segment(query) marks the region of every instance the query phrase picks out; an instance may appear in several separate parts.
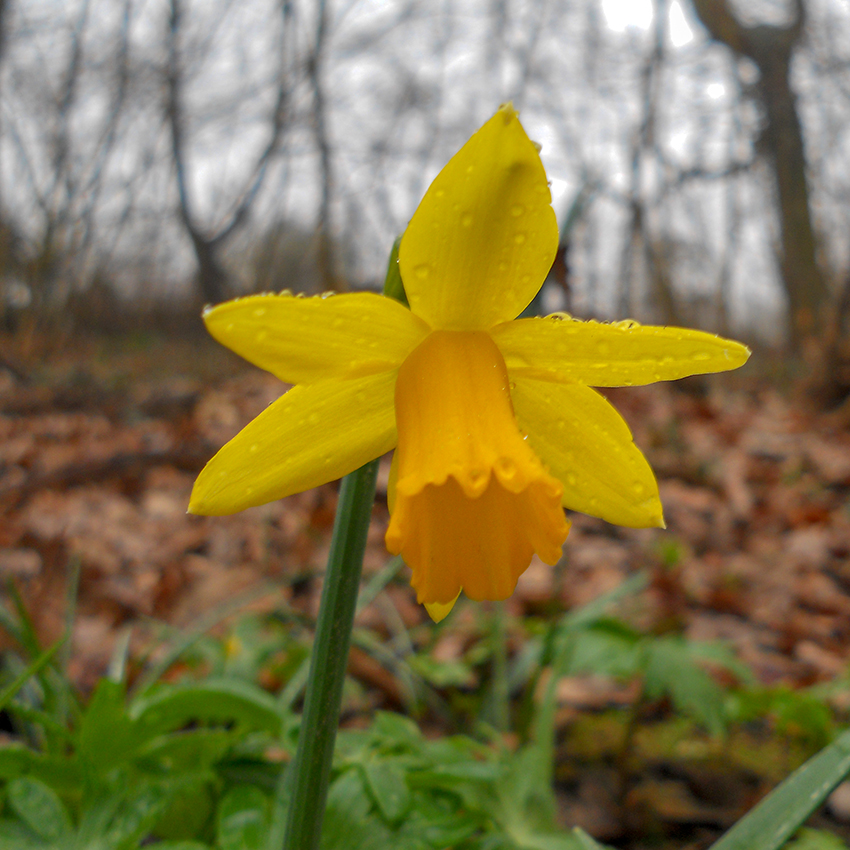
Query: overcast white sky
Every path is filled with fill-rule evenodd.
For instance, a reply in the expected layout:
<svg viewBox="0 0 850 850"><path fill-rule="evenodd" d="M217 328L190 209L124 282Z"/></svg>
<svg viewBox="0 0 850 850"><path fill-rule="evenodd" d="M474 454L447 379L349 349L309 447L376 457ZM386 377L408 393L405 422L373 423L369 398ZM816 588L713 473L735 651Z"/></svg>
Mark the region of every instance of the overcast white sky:
<svg viewBox="0 0 850 850"><path fill-rule="evenodd" d="M615 195L629 192L632 141L640 121L639 76L654 34L652 0L508 0L329 0L331 32L325 76L329 131L334 153L334 228L353 239L357 255L347 267L357 285L380 279L387 250L438 169L503 100L514 99L530 136L540 143L560 218L584 180L602 181L607 194L596 198L582 227L575 253L576 288L587 310L608 310L620 282L625 205ZM187 0L183 43L188 71L190 185L197 216L210 230L226 216L267 136L278 35L280 0ZM161 107L167 4L159 0L132 0L133 100L115 152L104 165L112 182L100 198L102 226L112 227L132 202L121 247L158 266L160 281L187 279L195 265L191 246L176 220L174 185ZM666 169L723 168L730 157L748 158L759 120L751 96L741 108L732 62L721 47L709 47L686 2L667 0L665 60L653 139L668 161L645 168L641 190L652 196ZM52 124L42 116L56 103L72 29L85 0L65 0L58 16L56 0L24 0L12 5L14 26L5 69L0 163L5 173L3 202L29 222L39 219L29 183L40 183L46 201L63 198L48 191ZM652 227L680 256L703 257L678 271L685 285L708 292L715 284L729 232L725 181L675 192L655 211ZM271 170L256 213L259 224L287 219L310 229L316 213L318 160L310 128L310 90L302 81L292 94L292 124L281 161ZM776 306L775 242L765 193L754 178L745 178L734 200L741 219L732 265L732 298L759 302L749 310L763 315L765 297ZM71 126L73 161L85 162L111 87L104 73L121 21L119 0L89 0L90 27L85 44L91 64ZM840 182L850 146L846 110L835 109L830 125L812 136L830 159L829 185ZM836 40L823 54L836 57L850 18L849 0L807 0L824 33ZM801 103L811 127L839 100L813 75L802 77ZM303 56L313 37L314 0L291 0L299 12L293 71L304 67ZM759 10L782 20L783 0L746 0L735 9ZM850 228L845 211L824 213L823 220L837 230ZM86 239L83 229L70 229L72 239ZM78 220L87 197L69 216Z"/></svg>

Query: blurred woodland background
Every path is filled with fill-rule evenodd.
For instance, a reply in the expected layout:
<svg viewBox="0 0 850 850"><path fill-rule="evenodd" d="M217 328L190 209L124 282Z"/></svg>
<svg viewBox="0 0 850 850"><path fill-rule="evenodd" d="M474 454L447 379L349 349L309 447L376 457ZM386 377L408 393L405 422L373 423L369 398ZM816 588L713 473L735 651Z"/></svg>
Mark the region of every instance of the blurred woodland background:
<svg viewBox="0 0 850 850"><path fill-rule="evenodd" d="M0 714L0 780L14 782L25 769L7 753L23 741L34 755L76 759L80 705L115 682L139 700L159 688L217 676L249 684L258 705L273 691L294 729L337 495L335 483L224 519L186 516L192 481L209 457L286 388L208 339L199 320L202 305L252 291L378 289L391 248L438 169L502 102L512 99L530 136L541 144L561 232L561 247L538 308L589 317L687 325L735 336L756 349L750 364L732 375L606 392L623 414L659 478L668 529L624 530L578 514L557 568L534 561L504 607L461 603L438 627L414 601L407 570L385 553L387 459L383 459L344 703L345 726L367 726L378 708L406 712L431 738L485 728L500 730L507 750L527 740L539 714L552 726L558 818L623 847L704 846L850 719L850 2L846 0L0 0L0 688L24 675L54 641L67 637L55 658ZM218 809L246 757L239 726L226 750L210 750L209 808L187 836L210 842ZM278 734L261 754L263 807L289 745ZM850 785L815 823L850 838ZM37 832L41 819L0 788L2 816ZM124 848L165 833L153 813ZM37 774L61 796L68 774ZM124 690L115 690L111 710L124 711ZM485 815L491 825L504 815L501 802ZM337 846L351 847L348 818ZM178 735L198 713L174 721Z"/></svg>
<svg viewBox="0 0 850 850"><path fill-rule="evenodd" d="M846 333L850 172L850 9L844 0L427 0L158 0L1 0L0 5L0 268L4 317L9 328L27 314L75 316L83 325L121 309L218 301L239 293L287 288L306 291L378 286L390 248L438 168L502 101L513 100L531 136L541 143L562 230L561 297L552 302L579 313L694 324L780 342L823 335L826 322Z"/></svg>

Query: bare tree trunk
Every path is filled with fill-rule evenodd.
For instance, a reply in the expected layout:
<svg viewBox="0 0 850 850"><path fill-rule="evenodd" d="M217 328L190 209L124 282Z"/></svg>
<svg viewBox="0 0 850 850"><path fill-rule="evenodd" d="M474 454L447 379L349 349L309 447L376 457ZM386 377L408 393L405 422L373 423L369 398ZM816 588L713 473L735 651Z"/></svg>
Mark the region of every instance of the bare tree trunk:
<svg viewBox="0 0 850 850"><path fill-rule="evenodd" d="M761 140L768 154L775 181L781 237L781 273L789 305L789 325L792 341L797 342L818 332L829 296L827 285L817 261L817 243L810 212L803 136L794 93L790 84L790 66L794 49L802 36L805 24L804 0L795 0L796 20L789 26L744 26L736 18L725 0L692 0L695 11L712 38L726 45L738 55L749 57L757 66L760 73L756 86L765 111L765 123Z"/></svg>
<svg viewBox="0 0 850 850"><path fill-rule="evenodd" d="M271 131L268 143L257 159L253 173L225 223L214 233L206 233L196 220L190 199L186 176L187 167L186 118L182 100L184 77L178 41L182 18L182 0L172 0L167 41L168 52L166 110L170 132L179 203L179 217L192 243L198 266L198 283L203 299L212 303L223 301L227 295L229 276L220 258L222 246L247 220L250 209L265 179L269 163L277 152L283 135L292 83L287 77L285 65L285 32L290 21L291 7L288 0L280 0L279 10L282 16L282 40L277 97L271 119Z"/></svg>
<svg viewBox="0 0 850 850"><path fill-rule="evenodd" d="M318 225L318 262L323 288L328 291L345 288L345 283L337 273L331 215L334 185L332 151L327 129L327 111L324 86L322 77L327 34L327 10L325 0L320 0L314 49L308 64L308 73L313 95L313 129L320 162L321 192Z"/></svg>
<svg viewBox="0 0 850 850"><path fill-rule="evenodd" d="M655 12L655 25L653 46L641 69L640 82L641 118L633 138L631 152L631 182L628 200L629 227L622 260L620 316L633 315L637 308L634 289L636 265L644 269L649 289L647 294L651 305L664 323L679 323L679 315L669 265L658 249L650 229L647 204L642 194L644 159L656 144L656 123L662 70L664 62L664 37L667 12L667 0L658 0Z"/></svg>
<svg viewBox="0 0 850 850"><path fill-rule="evenodd" d="M181 0L171 0L168 40L167 110L178 193L180 218L192 242L198 264L198 284L204 300L215 303L224 300L227 287L227 275L217 259L214 241L204 236L196 225L191 211L186 179L185 118L182 101L182 72L178 43L182 14Z"/></svg>

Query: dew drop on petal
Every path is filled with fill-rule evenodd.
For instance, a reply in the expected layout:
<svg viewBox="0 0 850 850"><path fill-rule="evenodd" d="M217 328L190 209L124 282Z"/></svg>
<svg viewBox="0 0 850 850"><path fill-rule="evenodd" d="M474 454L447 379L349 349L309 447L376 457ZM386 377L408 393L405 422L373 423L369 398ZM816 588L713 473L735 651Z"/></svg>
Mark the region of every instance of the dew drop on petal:
<svg viewBox="0 0 850 850"><path fill-rule="evenodd" d="M566 477L567 483L571 486L575 486L577 482L577 478L575 474L569 472Z"/></svg>
<svg viewBox="0 0 850 850"><path fill-rule="evenodd" d="M430 274L430 266L426 264L421 264L414 267L414 273L420 280L424 280L428 278Z"/></svg>
<svg viewBox="0 0 850 850"><path fill-rule="evenodd" d="M467 212L462 215L461 220L461 224L465 227L470 227L473 223L473 217L471 213Z"/></svg>
<svg viewBox="0 0 850 850"><path fill-rule="evenodd" d="M268 335L268 330L260 330L256 335L256 342L261 343L267 339Z"/></svg>
<svg viewBox="0 0 850 850"><path fill-rule="evenodd" d="M521 204L514 204L511 209L512 216L517 217L523 215L525 211L525 207Z"/></svg>
<svg viewBox="0 0 850 850"><path fill-rule="evenodd" d="M258 452L260 448L260 444L254 443L256 444L252 444L249 448L249 453L254 454Z"/></svg>
<svg viewBox="0 0 850 850"><path fill-rule="evenodd" d="M523 244L526 240L526 234L521 232L514 235L514 243L518 245Z"/></svg>
<svg viewBox="0 0 850 850"><path fill-rule="evenodd" d="M440 198L444 197L445 195L445 190L441 189L437 189L435 192L435 197Z"/></svg>
<svg viewBox="0 0 850 850"><path fill-rule="evenodd" d="M697 351L692 356L693 361L705 361L711 359L711 354L705 351Z"/></svg>
<svg viewBox="0 0 850 850"><path fill-rule="evenodd" d="M267 311L266 307L258 307L254 309L253 313L255 317L260 318L266 315Z"/></svg>

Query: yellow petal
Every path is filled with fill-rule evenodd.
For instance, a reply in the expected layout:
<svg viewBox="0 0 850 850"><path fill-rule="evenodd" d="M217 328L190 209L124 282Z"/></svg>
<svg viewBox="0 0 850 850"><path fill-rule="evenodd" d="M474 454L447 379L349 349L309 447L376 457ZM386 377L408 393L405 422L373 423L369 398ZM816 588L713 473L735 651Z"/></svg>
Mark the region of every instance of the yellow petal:
<svg viewBox="0 0 850 850"><path fill-rule="evenodd" d="M332 296L302 297L286 293L249 296L224 303L205 311L204 320L211 335L245 359L289 383L311 383L323 379L361 376L397 368L405 357L424 337L430 328L397 301L372 293L362 292Z"/></svg>
<svg viewBox="0 0 850 850"><path fill-rule="evenodd" d="M751 353L744 345L706 332L672 327L640 326L633 322L605 323L575 320L570 317L557 315L543 318L530 318L502 324L492 329L491 334L502 352L511 374L557 381L573 381L599 387L640 385L693 375L731 370L744 364Z"/></svg>
<svg viewBox="0 0 850 850"><path fill-rule="evenodd" d="M438 603L426 603L425 607L433 622L438 623L442 621L450 612L453 608L460 594L460 593L450 602L444 604Z"/></svg>
<svg viewBox="0 0 850 850"><path fill-rule="evenodd" d="M517 419L535 452L564 486L562 501L565 507L601 518L615 524L632 527L664 526L657 483L649 464L634 443L629 428L614 407L597 392L580 384L554 383L512 374L515 385L511 392Z"/></svg>
<svg viewBox="0 0 850 850"><path fill-rule="evenodd" d="M435 331L410 355L399 370L395 401L398 426L397 471L391 520L385 537L389 551L402 555L413 572L412 582L421 603L447 605L463 590L472 599L503 599L509 596L535 552L549 564L557 562L569 528L560 505L561 485L547 473L520 433L511 408L507 373L499 351L485 332Z"/></svg>
<svg viewBox="0 0 850 850"><path fill-rule="evenodd" d="M250 423L220 450L206 465L195 483L189 507L191 513L213 515L229 514L299 492L339 478L391 449L397 441L392 397L397 373L385 372L363 378L296 386L287 392Z"/></svg>
<svg viewBox="0 0 850 850"><path fill-rule="evenodd" d="M546 176L536 148L525 133L513 108L506 104L460 149L433 181L410 222L401 241L399 257L401 274L411 308L434 328L466 330L484 329L519 315L539 290L553 261L558 242L558 231Z"/></svg>

